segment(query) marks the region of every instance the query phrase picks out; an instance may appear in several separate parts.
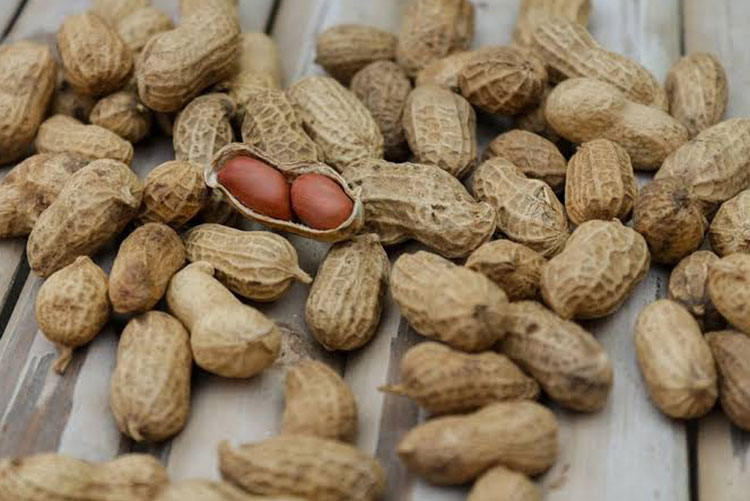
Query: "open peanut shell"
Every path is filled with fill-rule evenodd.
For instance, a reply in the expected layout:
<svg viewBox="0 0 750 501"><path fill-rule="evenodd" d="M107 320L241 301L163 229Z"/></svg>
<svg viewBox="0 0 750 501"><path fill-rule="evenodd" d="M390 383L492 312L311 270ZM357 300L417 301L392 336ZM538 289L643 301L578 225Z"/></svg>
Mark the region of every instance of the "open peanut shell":
<svg viewBox="0 0 750 501"><path fill-rule="evenodd" d="M315 240L327 242L336 242L346 240L359 232L364 224L364 208L360 198L360 189L352 190L345 179L338 174L334 169L325 164L319 162L305 161L282 164L256 148L242 143L230 143L216 153L204 173L205 182L209 187L218 189L241 215L268 227L290 232ZM336 228L328 230L318 230L297 222L277 219L261 214L246 206L232 195L218 180L218 173L227 161L239 156L250 157L263 162L276 169L291 183L299 176L309 173L314 173L326 176L338 184L353 202L353 209L351 215L340 225Z"/></svg>

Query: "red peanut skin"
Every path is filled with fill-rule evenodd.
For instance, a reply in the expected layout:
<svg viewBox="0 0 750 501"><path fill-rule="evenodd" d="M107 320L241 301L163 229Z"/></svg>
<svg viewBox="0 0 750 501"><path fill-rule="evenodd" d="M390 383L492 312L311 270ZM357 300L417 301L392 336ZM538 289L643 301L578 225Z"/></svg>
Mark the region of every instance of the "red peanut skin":
<svg viewBox="0 0 750 501"><path fill-rule="evenodd" d="M223 186L238 200L244 205L259 213L276 219L290 221L292 217L290 198L290 185L278 170L254 158L238 156L231 159L225 163L218 173L218 181Z"/></svg>
<svg viewBox="0 0 750 501"><path fill-rule="evenodd" d="M352 213L354 204L339 185L328 177L319 174L309 173L300 176L293 181L291 189L291 203L294 212L303 223L312 228L320 230L328 230L337 228L347 220Z"/></svg>

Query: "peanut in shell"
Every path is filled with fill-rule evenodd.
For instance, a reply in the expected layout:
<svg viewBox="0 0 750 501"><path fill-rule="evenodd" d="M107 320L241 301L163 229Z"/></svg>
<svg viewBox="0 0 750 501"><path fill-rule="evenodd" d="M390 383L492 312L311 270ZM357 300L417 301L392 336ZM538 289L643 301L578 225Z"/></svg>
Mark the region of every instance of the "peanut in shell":
<svg viewBox="0 0 750 501"><path fill-rule="evenodd" d="M468 495L467 501L542 501L541 493L534 483L525 475L508 469L503 466L496 466L485 473L477 480Z"/></svg>
<svg viewBox="0 0 750 501"><path fill-rule="evenodd" d="M750 253L750 190L745 190L722 204L710 224L709 235L712 249L721 257L735 252Z"/></svg>
<svg viewBox="0 0 750 501"><path fill-rule="evenodd" d="M163 223L175 229L179 229L199 213L207 203L208 190L203 180L202 171L195 165L185 161L173 160L161 164L153 169L145 178L143 189L143 200L139 218L143 223L154 222Z"/></svg>
<svg viewBox="0 0 750 501"><path fill-rule="evenodd" d="M245 491L226 482L221 481L199 480L186 480L176 483L172 483L160 492L154 501L305 501L300 498L292 497L258 497L250 494Z"/></svg>
<svg viewBox="0 0 750 501"><path fill-rule="evenodd" d="M117 32L125 43L130 49L134 55L140 53L150 39L157 34L174 29L174 24L171 18L161 10L151 6L145 6L135 10L124 16L115 19Z"/></svg>
<svg viewBox="0 0 750 501"><path fill-rule="evenodd" d="M89 119L93 125L97 125L114 132L131 143L136 143L142 140L150 131L152 120L152 112L142 104L135 93L130 91L120 91L109 95L99 100L92 110Z"/></svg>
<svg viewBox="0 0 750 501"><path fill-rule="evenodd" d="M344 85L348 85L353 77L357 72L371 63L378 61L395 59L397 37L392 34L371 26L354 24L339 24L325 30L317 36L317 51L316 62L320 65L332 76Z"/></svg>
<svg viewBox="0 0 750 501"><path fill-rule="evenodd" d="M722 318L711 301L707 287L708 276L710 265L719 260L718 256L711 251L699 250L682 259L673 269L670 276L668 287L668 298L683 305L696 319L704 331L722 328L726 323Z"/></svg>
<svg viewBox="0 0 750 501"><path fill-rule="evenodd" d="M735 425L744 430L750 430L750 372L750 337L743 333L736 331L727 330L707 333L706 338L715 359L718 375L719 397L723 411Z"/></svg>
<svg viewBox="0 0 750 501"><path fill-rule="evenodd" d="M133 147L131 143L111 131L96 125L86 125L71 117L63 115L54 115L43 122L40 126L33 145L39 153L71 153L87 160L108 159L115 160L130 165L133 155Z"/></svg>
<svg viewBox="0 0 750 501"><path fill-rule="evenodd" d="M541 271L547 261L542 255L521 244L508 240L502 239L485 243L475 250L468 258L466 262L466 267L483 274L502 288L511 302L525 299L536 299L540 297L540 285Z"/></svg>
<svg viewBox="0 0 750 501"><path fill-rule="evenodd" d="M528 46L532 45L534 31L539 24L548 20L560 18L573 21L585 27L588 23L589 16L591 11L591 0L521 0L520 7L513 34L513 41L522 46Z"/></svg>
<svg viewBox="0 0 750 501"><path fill-rule="evenodd" d="M750 335L750 254L736 253L724 257L709 265L709 270L707 286L711 300L721 315L737 328Z"/></svg>

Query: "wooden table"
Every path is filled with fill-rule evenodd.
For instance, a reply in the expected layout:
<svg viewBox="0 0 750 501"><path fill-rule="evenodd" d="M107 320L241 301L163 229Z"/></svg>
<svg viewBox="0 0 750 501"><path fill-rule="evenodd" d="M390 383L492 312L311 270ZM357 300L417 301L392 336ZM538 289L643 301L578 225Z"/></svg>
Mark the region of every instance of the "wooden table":
<svg viewBox="0 0 750 501"><path fill-rule="evenodd" d="M63 378L49 371L57 351L37 330L32 304L42 281L29 273L22 239L0 241L0 362L0 457L53 450L91 460L105 460L127 451L147 451L163 459L172 478L217 477L216 444L225 437L237 442L259 440L276 433L283 406L282 387L284 365L302 356L318 356L340 370L357 395L361 413L358 446L380 458L388 470L387 500L463 500L466 489L433 488L408 474L394 455L394 446L403 432L425 418L407 399L378 393L377 385L396 379L400 354L419 340L389 301L377 337L365 349L349 354L324 354L310 338L302 315L307 289L298 283L281 301L261 308L283 326L288 338L281 361L257 378L236 382L197 372L194 379L191 415L186 429L172 441L154 446L137 445L119 433L108 407L108 385L115 358L117 337L126 319L117 318L89 347L79 350ZM631 331L637 314L646 304L665 295L669 269L655 268L616 315L585 325L599 338L613 359L616 381L606 409L595 415L581 415L554 408L561 422L561 455L555 467L538 481L548 500L719 501L750 500L750 434L739 432L717 411L702 420L686 423L665 419L648 401L635 360ZM718 54L730 77L729 116L750 114L750 99L744 86L750 79L750 55L745 46L750 3L745 0L594 0L590 29L603 46L641 61L661 79L680 54L706 50ZM328 26L343 22L368 23L396 32L405 0L240 0L244 30L266 30L280 46L287 85L308 73L322 72L315 64L315 35ZM90 0L4 0L0 6L0 23L9 41L30 37L50 39L65 15L86 9ZM519 0L476 0L477 46L509 42ZM141 177L174 154L169 140L161 137L138 146L133 168ZM327 246L291 237L300 254L303 268L312 275ZM495 126L480 123L481 144L501 131ZM176 0L154 0L155 4L176 16ZM97 257L104 266L111 264L114 246Z"/></svg>

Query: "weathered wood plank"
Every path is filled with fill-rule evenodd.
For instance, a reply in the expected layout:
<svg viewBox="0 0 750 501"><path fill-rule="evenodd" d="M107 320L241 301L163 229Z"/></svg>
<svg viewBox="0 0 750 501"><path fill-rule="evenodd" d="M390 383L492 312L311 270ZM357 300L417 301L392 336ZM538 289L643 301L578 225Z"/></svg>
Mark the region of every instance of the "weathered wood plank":
<svg viewBox="0 0 750 501"><path fill-rule="evenodd" d="M4 34L10 28L17 11L21 6L24 0L6 0L0 7L0 35Z"/></svg>

